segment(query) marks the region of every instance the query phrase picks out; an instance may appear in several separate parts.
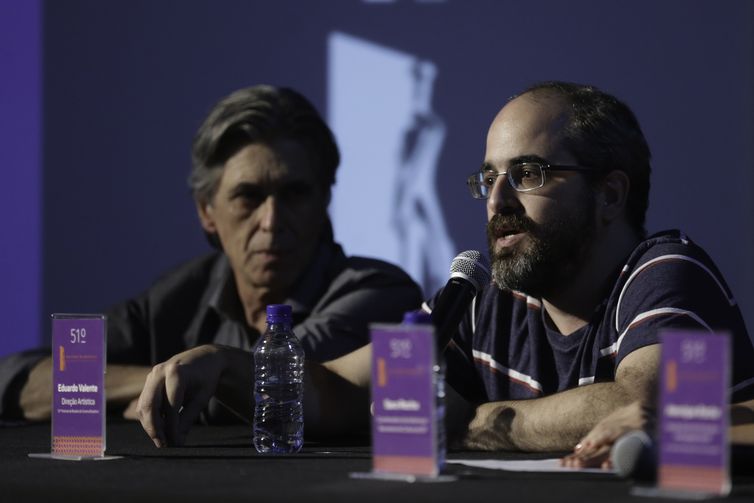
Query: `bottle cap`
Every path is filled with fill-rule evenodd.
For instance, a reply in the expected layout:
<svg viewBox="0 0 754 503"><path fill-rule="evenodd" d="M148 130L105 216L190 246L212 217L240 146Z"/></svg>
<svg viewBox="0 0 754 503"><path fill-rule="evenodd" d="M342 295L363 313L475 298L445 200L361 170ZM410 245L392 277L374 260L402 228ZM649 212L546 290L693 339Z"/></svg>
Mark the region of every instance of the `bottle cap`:
<svg viewBox="0 0 754 503"><path fill-rule="evenodd" d="M423 310L416 310L412 311L409 311L404 314L403 320L403 324L415 325L420 324L431 324L431 315Z"/></svg>
<svg viewBox="0 0 754 503"><path fill-rule="evenodd" d="M290 322L292 319L292 309L290 305L284 304L272 304L267 306L266 311L267 323L273 323Z"/></svg>

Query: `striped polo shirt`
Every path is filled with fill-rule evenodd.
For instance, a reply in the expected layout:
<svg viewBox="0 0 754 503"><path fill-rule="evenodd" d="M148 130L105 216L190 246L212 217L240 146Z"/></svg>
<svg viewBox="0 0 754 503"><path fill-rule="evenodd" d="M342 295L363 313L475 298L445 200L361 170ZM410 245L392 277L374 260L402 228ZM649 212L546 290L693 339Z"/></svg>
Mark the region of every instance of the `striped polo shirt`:
<svg viewBox="0 0 754 503"><path fill-rule="evenodd" d="M754 350L735 300L719 271L705 252L680 231L666 231L651 236L635 248L618 274L612 289L595 311L590 323L566 337L545 324L541 301L521 293L501 290L491 283L476 297L446 352L447 381L455 390L472 402L535 398L583 385L614 380L616 369L624 357L636 349L659 342L659 333L665 329L687 329L707 331L726 331L731 334L733 360L732 389L734 402L754 397ZM431 309L439 293L426 304Z"/></svg>

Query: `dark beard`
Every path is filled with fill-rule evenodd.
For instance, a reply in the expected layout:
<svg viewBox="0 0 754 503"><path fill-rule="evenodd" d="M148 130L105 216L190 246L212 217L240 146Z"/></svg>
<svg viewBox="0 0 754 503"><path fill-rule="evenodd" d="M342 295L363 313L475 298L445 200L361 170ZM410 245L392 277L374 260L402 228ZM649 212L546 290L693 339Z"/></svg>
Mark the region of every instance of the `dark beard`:
<svg viewBox="0 0 754 503"><path fill-rule="evenodd" d="M594 235L595 200L591 193L586 193L584 206L559 216L541 224L537 224L524 215L494 215L487 225L488 246L492 265L492 277L498 288L519 291L538 298L545 297L578 274L586 261L587 251ZM494 249L495 240L503 235L503 228L512 228L519 232L526 232L530 240L526 249L513 250L505 249L497 253Z"/></svg>

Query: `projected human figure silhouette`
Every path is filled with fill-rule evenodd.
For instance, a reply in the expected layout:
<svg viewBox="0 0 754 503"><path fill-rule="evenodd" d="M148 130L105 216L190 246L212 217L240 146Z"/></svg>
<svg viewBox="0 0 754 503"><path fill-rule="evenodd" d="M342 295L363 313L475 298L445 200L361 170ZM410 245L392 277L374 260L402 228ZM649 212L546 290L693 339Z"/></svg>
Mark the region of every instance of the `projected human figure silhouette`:
<svg viewBox="0 0 754 503"><path fill-rule="evenodd" d="M438 197L436 178L439 157L446 131L444 122L432 109L431 101L437 70L433 62L419 61L411 68L414 87L411 123L403 135L402 147L399 153L399 164L394 192L393 221L399 243L401 262L405 269L423 288L425 292L433 292L446 281L448 267L454 256L454 246L446 227Z"/></svg>

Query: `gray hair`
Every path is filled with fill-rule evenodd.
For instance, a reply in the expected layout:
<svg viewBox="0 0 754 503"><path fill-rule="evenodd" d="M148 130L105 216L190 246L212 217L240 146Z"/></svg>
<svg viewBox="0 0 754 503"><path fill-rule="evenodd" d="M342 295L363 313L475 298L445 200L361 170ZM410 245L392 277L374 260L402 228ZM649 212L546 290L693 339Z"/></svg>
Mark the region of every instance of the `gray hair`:
<svg viewBox="0 0 754 503"><path fill-rule="evenodd" d="M192 170L188 181L196 202L209 202L218 188L225 162L243 147L256 142L270 143L280 139L296 140L305 147L312 159L324 192L328 194L335 181L335 173L340 161L340 155L332 132L311 103L293 89L259 85L238 90L223 99L215 105L197 132L192 146Z"/></svg>

